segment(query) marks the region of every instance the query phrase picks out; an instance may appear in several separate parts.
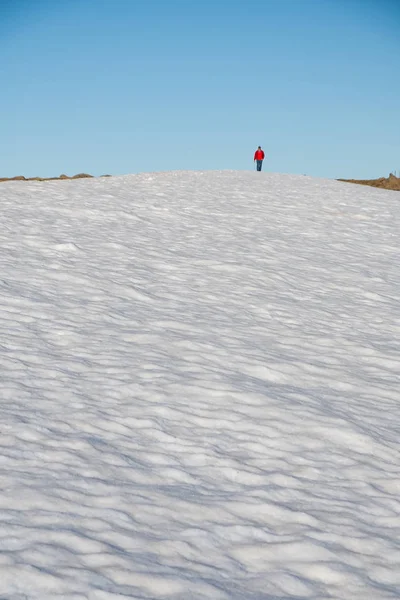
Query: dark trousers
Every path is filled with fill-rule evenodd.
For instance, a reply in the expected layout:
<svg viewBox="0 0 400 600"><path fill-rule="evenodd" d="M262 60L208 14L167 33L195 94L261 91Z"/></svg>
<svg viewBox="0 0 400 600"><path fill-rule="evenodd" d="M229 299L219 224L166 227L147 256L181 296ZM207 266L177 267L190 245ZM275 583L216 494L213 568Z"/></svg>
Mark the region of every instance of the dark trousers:
<svg viewBox="0 0 400 600"><path fill-rule="evenodd" d="M262 169L262 165L263 161L262 160L258 160L256 161L257 163L257 171L261 171Z"/></svg>

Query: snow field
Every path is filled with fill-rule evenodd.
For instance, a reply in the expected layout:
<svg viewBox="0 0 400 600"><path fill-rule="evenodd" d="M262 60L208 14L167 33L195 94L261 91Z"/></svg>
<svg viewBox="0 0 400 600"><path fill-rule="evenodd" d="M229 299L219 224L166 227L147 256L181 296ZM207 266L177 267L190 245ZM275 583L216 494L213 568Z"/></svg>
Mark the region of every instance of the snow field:
<svg viewBox="0 0 400 600"><path fill-rule="evenodd" d="M0 276L0 600L110 600L126 598L171 600L382 599L400 598L400 303L399 264L400 196L396 193L306 177L251 172L179 172L60 182L1 184Z"/></svg>

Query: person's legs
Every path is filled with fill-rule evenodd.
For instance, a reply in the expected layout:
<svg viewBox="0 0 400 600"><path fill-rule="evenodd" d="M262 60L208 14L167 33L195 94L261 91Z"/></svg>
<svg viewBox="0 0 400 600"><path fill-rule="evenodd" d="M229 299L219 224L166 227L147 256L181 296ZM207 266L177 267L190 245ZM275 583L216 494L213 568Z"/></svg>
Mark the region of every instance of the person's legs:
<svg viewBox="0 0 400 600"><path fill-rule="evenodd" d="M262 167L262 160L257 160L257 171L261 171Z"/></svg>

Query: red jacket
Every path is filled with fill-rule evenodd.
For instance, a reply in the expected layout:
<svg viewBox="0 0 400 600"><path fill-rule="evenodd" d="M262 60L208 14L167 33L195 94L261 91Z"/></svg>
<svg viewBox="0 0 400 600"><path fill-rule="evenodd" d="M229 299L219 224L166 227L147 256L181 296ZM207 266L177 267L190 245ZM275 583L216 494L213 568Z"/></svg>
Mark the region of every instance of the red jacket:
<svg viewBox="0 0 400 600"><path fill-rule="evenodd" d="M265 156L264 151L262 150L256 150L256 151L254 155L254 160L264 160Z"/></svg>

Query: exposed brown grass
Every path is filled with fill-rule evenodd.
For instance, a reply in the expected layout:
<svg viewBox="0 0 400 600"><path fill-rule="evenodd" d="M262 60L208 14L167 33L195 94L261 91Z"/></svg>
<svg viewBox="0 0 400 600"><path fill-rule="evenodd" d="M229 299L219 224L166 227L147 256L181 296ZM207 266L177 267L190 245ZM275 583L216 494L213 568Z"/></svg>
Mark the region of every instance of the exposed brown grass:
<svg viewBox="0 0 400 600"><path fill-rule="evenodd" d="M363 185L365 185L383 189L400 191L400 177L396 177L396 176L390 173L389 177L385 178L384 177L376 179L371 180L367 180L339 179L341 181Z"/></svg>
<svg viewBox="0 0 400 600"><path fill-rule="evenodd" d="M0 178L0 182L13 181L49 181L66 180L70 180L86 178L92 178L93 176L89 174L84 173L80 173L71 177L64 174L59 175L61 176L55 177L44 178L38 177L33 177L27 178L23 176L17 176L10 178Z"/></svg>

